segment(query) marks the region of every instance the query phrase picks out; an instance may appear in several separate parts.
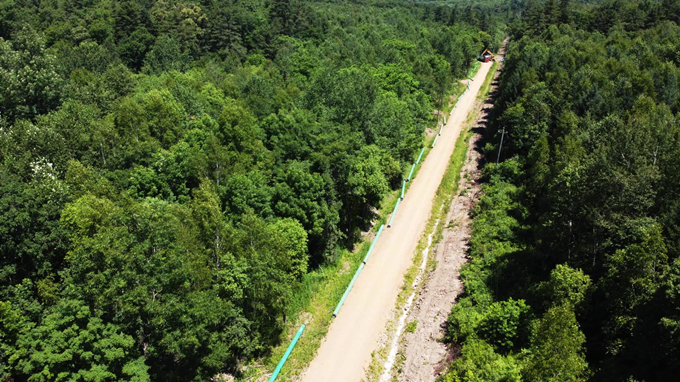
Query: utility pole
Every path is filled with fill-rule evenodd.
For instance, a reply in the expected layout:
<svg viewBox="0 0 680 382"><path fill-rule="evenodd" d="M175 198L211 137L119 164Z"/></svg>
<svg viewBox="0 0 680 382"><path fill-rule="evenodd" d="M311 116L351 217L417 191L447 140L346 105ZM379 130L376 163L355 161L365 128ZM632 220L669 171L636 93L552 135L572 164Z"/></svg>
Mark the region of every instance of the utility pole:
<svg viewBox="0 0 680 382"><path fill-rule="evenodd" d="M498 164L499 163L500 155L502 147L505 130L505 127L503 127L502 135L499 147L496 164Z"/></svg>

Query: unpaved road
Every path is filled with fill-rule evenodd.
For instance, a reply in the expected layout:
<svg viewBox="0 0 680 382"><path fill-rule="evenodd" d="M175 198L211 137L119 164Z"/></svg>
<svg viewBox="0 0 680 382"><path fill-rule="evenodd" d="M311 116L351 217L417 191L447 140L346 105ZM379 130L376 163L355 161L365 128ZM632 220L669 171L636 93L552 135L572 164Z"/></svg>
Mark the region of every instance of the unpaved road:
<svg viewBox="0 0 680 382"><path fill-rule="evenodd" d="M415 332L403 334L402 350L405 360L401 368L400 381L413 382L434 382L438 376L446 370L454 349L449 349L446 344L440 341L445 336L445 328L449 313L463 287L460 277L460 268L465 263L471 230L469 214L479 198L482 157L479 144L486 126L488 114L493 106L491 99L477 102L476 107L482 107L482 112L479 119L475 121L472 136L468 145L466 161L461 170L461 178L459 184L459 194L453 198L444 224L443 239L435 248L436 268L429 274L416 300L415 306L409 313L406 322L418 321ZM495 91L498 72L495 72L491 92ZM502 57L503 48L498 56Z"/></svg>
<svg viewBox="0 0 680 382"><path fill-rule="evenodd" d="M492 63L483 63L470 85L470 91L465 94L450 117L434 149L429 153L400 206L391 228L385 229L370 258L339 313L330 327L329 331L316 356L302 376L302 380L310 382L361 381L371 360L371 353L377 348L380 334L386 325L403 281L403 276L411 264L417 245L426 225L432 206L434 196L444 174L462 127Z"/></svg>

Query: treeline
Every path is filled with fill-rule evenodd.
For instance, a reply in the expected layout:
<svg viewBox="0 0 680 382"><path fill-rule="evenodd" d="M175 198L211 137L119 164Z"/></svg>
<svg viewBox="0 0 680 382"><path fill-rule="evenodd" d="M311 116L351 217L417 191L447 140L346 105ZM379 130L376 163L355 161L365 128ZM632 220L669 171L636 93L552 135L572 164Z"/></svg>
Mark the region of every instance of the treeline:
<svg viewBox="0 0 680 382"><path fill-rule="evenodd" d="M445 381L674 381L680 371L680 303L678 285L680 277L680 71L679 2L613 1L590 6L551 1L541 4L529 2L521 20L511 26L513 37L505 63L486 147L487 158L495 158L504 129L500 164L489 163L484 167L485 194L475 208L469 263L462 272L466 292L449 317L448 338L458 352Z"/></svg>
<svg viewBox="0 0 680 382"><path fill-rule="evenodd" d="M93 380L168 381L208 380L218 373L238 373L240 364L265 353L278 339L287 317L293 288L311 268L335 260L340 251L353 245L387 192L400 185L400 178L422 144L424 130L435 125L434 109L441 105L455 78L463 76L484 45L497 44L504 35L494 8L483 11L492 16L485 31L467 23L438 23L428 8L395 2L366 5L286 1L76 1L40 2L5 0L0 1L0 322L0 379L10 381Z"/></svg>

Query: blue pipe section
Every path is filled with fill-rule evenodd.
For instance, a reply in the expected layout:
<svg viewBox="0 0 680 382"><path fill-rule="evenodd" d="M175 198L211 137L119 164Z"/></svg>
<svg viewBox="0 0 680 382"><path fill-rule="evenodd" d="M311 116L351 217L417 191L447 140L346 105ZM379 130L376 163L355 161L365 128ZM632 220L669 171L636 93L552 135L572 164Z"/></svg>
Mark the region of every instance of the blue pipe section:
<svg viewBox="0 0 680 382"><path fill-rule="evenodd" d="M278 376L287 359L295 346L300 337L305 329L305 324L302 324L298 331L293 340L287 349L284 355L278 364L274 372L270 378L269 377L269 382L274 382Z"/></svg>
<svg viewBox="0 0 680 382"><path fill-rule="evenodd" d="M398 200L393 211L392 215L388 224L388 228L390 228L392 225L392 223L396 215L397 210L400 202L400 199L398 199Z"/></svg>
<svg viewBox="0 0 680 382"><path fill-rule="evenodd" d="M370 255L371 255L372 251L374 248L384 228L384 223L380 228L369 249L363 261L363 264L366 264Z"/></svg>
<svg viewBox="0 0 680 382"><path fill-rule="evenodd" d="M425 150L424 147L421 151L419 156L416 162L417 165L420 161Z"/></svg>
<svg viewBox="0 0 680 382"><path fill-rule="evenodd" d="M346 290L343 295L341 299L333 313L333 317L337 317L338 314L341 308L349 294L360 273L364 266L364 263L362 262L356 272L354 276Z"/></svg>
<svg viewBox="0 0 680 382"><path fill-rule="evenodd" d="M406 182L407 181L403 180L402 191L401 190L401 195L400 199L403 200L405 191Z"/></svg>
<svg viewBox="0 0 680 382"><path fill-rule="evenodd" d="M436 135L431 147L434 148L437 140L439 136L440 135Z"/></svg>
<svg viewBox="0 0 680 382"><path fill-rule="evenodd" d="M408 181L410 181L415 168L415 164L413 164L408 177Z"/></svg>

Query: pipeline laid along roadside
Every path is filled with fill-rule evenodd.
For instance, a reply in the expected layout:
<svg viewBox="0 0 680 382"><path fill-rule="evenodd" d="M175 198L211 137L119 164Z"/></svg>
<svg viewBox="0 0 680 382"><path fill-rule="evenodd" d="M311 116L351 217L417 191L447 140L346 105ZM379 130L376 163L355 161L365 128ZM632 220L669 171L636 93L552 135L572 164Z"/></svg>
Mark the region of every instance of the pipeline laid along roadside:
<svg viewBox="0 0 680 382"><path fill-rule="evenodd" d="M380 237L386 225L382 224L365 257L359 266L337 305L332 314L333 317L337 317L343 305L370 256ZM416 168L420 163L426 149L423 148L411 168L407 178L403 180L402 185L401 194L397 201L386 228L391 227L400 203L405 197L407 182L411 182ZM278 376L285 363L305 329L305 324L302 324L277 366L274 372L269 378L269 382L274 382ZM431 148L434 148L438 138L442 135L443 129L447 119L444 115L442 124L432 143ZM451 111L453 112L461 99L470 89L470 78L468 82L466 90L459 96Z"/></svg>

